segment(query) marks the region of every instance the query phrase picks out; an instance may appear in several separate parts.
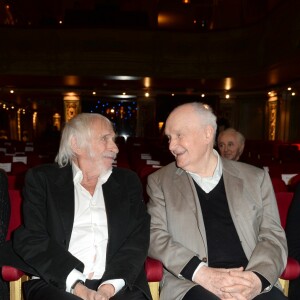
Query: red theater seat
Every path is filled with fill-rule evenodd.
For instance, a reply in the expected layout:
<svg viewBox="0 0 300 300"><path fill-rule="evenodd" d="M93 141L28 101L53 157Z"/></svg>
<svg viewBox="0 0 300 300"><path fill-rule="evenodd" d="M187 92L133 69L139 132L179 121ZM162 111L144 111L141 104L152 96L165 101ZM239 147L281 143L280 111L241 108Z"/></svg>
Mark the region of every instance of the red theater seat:
<svg viewBox="0 0 300 300"><path fill-rule="evenodd" d="M283 179L276 177L271 177L271 179L273 187L275 193L278 192L286 192L288 191L288 187L287 186L283 180Z"/></svg>

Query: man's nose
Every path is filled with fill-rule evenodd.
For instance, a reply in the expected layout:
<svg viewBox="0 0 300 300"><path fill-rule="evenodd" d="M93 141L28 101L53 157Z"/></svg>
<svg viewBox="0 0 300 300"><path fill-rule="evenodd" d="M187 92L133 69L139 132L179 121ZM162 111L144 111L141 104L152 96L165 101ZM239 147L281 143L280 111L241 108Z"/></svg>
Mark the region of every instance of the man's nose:
<svg viewBox="0 0 300 300"><path fill-rule="evenodd" d="M174 139L170 140L169 141L169 150L171 151L175 149L176 143Z"/></svg>
<svg viewBox="0 0 300 300"><path fill-rule="evenodd" d="M113 141L110 141L109 148L110 150L116 153L120 152L119 151L117 144L116 145L115 141L111 140Z"/></svg>

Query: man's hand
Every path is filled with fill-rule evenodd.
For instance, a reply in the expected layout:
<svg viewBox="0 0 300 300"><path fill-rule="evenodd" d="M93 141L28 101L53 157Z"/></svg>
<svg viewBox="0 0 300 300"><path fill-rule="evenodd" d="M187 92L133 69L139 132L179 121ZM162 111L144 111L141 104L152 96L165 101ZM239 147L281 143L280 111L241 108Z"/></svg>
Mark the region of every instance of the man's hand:
<svg viewBox="0 0 300 300"><path fill-rule="evenodd" d="M113 285L109 284L105 284L99 287L97 291L92 290L81 284L77 284L75 287L74 292L75 295L83 299L84 300L109 300L114 294L115 290Z"/></svg>
<svg viewBox="0 0 300 300"><path fill-rule="evenodd" d="M240 276L233 276L229 274L232 272L237 272L233 275L243 273L243 268L228 269L218 268L214 268L203 266L198 271L195 275L194 281L203 287L217 296L222 299L239 299L232 295L231 295L230 291L224 290L224 287L235 287L236 285L249 286L250 284L249 280ZM242 300L244 298L239 298Z"/></svg>
<svg viewBox="0 0 300 300"><path fill-rule="evenodd" d="M94 299L105 300L110 299L114 294L115 293L115 289L113 285L111 284L102 284L98 289L97 294L101 295L102 298L96 298Z"/></svg>
<svg viewBox="0 0 300 300"><path fill-rule="evenodd" d="M221 287L222 292L229 293L235 298L233 299L242 300L250 300L254 298L258 295L260 294L262 286L261 281L258 276L254 273L250 271L244 271L230 270L229 275L237 280L235 284L230 286L227 285L222 288ZM247 284L243 284L246 280Z"/></svg>

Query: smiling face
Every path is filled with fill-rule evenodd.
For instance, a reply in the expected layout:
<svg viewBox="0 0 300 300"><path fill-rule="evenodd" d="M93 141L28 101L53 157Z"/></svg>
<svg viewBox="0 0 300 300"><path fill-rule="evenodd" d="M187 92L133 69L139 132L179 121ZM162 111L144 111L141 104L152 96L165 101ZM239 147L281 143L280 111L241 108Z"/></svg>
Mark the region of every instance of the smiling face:
<svg viewBox="0 0 300 300"><path fill-rule="evenodd" d="M169 141L169 149L175 157L177 164L177 166L187 171L193 172L197 173L200 167L208 157L212 151L214 135L214 132L211 126L201 124L201 118L198 112L190 105L185 105L176 109L171 113L166 122L165 133Z"/></svg>
<svg viewBox="0 0 300 300"><path fill-rule="evenodd" d="M219 134L218 139L218 146L221 156L228 159L233 160L239 160L241 154L242 154L244 146L239 139L238 135L234 132L228 131L224 131Z"/></svg>

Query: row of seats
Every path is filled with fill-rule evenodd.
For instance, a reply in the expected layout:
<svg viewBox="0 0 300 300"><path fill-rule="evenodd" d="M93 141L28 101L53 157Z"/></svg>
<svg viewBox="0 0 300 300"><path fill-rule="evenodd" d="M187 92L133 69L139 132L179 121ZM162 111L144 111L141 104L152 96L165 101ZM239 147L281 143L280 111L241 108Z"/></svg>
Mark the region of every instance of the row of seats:
<svg viewBox="0 0 300 300"><path fill-rule="evenodd" d="M267 162L276 161L281 163L284 162L289 162L297 160L300 161L300 142L292 142L288 143L280 141L251 140L247 139L245 143L245 146L243 154L243 160L249 160L260 162L258 161L269 163Z"/></svg>
<svg viewBox="0 0 300 300"><path fill-rule="evenodd" d="M287 184L282 178L278 177L271 177L272 184L275 192L294 192L297 185L300 181L300 173L298 174L291 174L293 175L289 180Z"/></svg>
<svg viewBox="0 0 300 300"><path fill-rule="evenodd" d="M8 155L4 154L0 154L0 163L5 163L9 164L17 162L22 162L32 167L39 164L51 161L53 161L53 156L51 156L34 152L29 152L31 153L22 154Z"/></svg>
<svg viewBox="0 0 300 300"><path fill-rule="evenodd" d="M130 168L139 174L142 181L146 180L145 175L148 175L152 168L158 168L174 160L173 156L169 152L166 146L161 141L153 140L150 143L141 138L131 139L131 142L126 142L121 136L117 141L118 146L120 150L114 165L119 167ZM55 158L51 158L45 155L29 155L25 156L9 156L11 162L3 162L0 155L0 168L4 169L9 176L9 188L21 188L23 183L24 175L27 169L36 165L44 163L53 162ZM282 191L286 190L293 191L300 176L300 161L291 163L283 163L273 162L266 166L259 166L267 169L274 184L274 189L278 190L278 188L285 187ZM31 160L32 156L36 159Z"/></svg>
<svg viewBox="0 0 300 300"><path fill-rule="evenodd" d="M284 172L287 174L295 171L296 168L300 169L300 143L287 143L279 141L246 140L244 151L241 158L242 161L261 167L268 167L272 173ZM162 166L174 160L168 149L168 143L166 137L154 137L150 138L142 137L129 137L126 139L122 136L117 136L116 141L120 151L118 158L118 164L123 164L134 169L136 166L136 152L143 153L150 153L154 159L159 161ZM12 140L0 140L0 163L5 161L2 159L12 160L12 156L19 156L18 160L27 159L29 165L38 163L38 161L30 163L34 156L40 156L39 159L44 158L52 161L58 149L58 145L55 143L27 142L23 142ZM27 156L27 158L21 158L21 156Z"/></svg>

